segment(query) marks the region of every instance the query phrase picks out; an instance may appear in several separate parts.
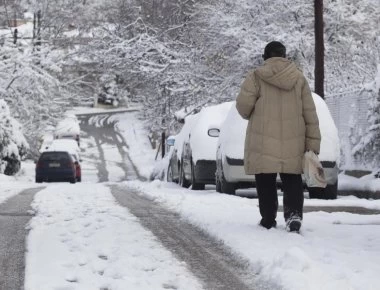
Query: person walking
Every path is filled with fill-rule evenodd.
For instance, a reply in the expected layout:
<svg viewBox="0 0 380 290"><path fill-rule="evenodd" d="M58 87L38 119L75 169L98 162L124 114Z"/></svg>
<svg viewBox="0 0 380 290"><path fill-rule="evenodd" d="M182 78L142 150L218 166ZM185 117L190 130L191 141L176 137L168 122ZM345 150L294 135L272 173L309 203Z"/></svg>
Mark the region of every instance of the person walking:
<svg viewBox="0 0 380 290"><path fill-rule="evenodd" d="M255 178L261 217L260 225L268 229L275 227L278 207L278 200L276 182L279 173L282 182L284 215L287 230L299 232L302 223L304 198L302 176L302 162L305 151L311 150L319 155L321 137L319 127L319 123L313 98L306 78L293 62L286 58L286 47L278 41L272 41L265 46L263 57L265 61L262 66L250 72L242 84L241 89L236 101L236 107L241 117L249 121L246 132L244 155L244 166L246 174L255 175Z"/></svg>

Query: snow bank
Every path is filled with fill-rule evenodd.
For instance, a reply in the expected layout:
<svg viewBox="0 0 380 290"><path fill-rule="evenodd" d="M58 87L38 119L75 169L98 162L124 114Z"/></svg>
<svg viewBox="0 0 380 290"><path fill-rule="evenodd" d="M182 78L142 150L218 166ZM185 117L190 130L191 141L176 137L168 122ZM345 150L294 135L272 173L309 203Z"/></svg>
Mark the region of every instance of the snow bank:
<svg viewBox="0 0 380 290"><path fill-rule="evenodd" d="M344 191L359 191L364 193L365 192L379 192L380 194L380 178L376 178L373 173L368 175L358 178L346 175L342 172L339 176L339 190Z"/></svg>

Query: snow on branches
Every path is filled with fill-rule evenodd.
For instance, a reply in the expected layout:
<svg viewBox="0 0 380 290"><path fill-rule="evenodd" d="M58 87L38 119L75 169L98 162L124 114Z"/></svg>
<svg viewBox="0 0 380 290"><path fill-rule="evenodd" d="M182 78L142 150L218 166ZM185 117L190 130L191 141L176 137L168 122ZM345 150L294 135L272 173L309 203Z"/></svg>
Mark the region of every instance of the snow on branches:
<svg viewBox="0 0 380 290"><path fill-rule="evenodd" d="M8 175L12 175L18 172L20 168L20 162L22 158L26 155L29 146L22 132L21 126L19 122L11 116L9 108L6 102L2 99L0 99L0 173L4 173Z"/></svg>

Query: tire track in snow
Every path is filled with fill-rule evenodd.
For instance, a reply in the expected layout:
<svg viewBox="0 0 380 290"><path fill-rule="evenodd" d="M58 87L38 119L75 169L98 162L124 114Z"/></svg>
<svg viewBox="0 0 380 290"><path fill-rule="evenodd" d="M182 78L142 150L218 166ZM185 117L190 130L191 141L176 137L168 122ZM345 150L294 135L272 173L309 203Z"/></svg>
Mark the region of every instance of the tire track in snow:
<svg viewBox="0 0 380 290"><path fill-rule="evenodd" d="M205 289L214 289L239 290L258 289L263 290L268 289L276 289L276 285L265 285L261 282L255 281L254 273L245 260L234 255L220 243L201 230L187 222L182 220L178 214L169 211L148 199L139 195L131 189L126 189L115 185L111 187L112 192L117 201L139 219L142 225L150 231L160 240L162 244L181 260L185 262L196 277L202 282Z"/></svg>

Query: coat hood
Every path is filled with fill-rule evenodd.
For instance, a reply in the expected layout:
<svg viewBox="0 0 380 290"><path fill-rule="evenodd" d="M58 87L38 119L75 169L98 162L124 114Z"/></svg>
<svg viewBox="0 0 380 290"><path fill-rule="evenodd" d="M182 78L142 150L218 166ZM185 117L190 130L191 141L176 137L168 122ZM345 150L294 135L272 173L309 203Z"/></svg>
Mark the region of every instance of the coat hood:
<svg viewBox="0 0 380 290"><path fill-rule="evenodd" d="M274 86L284 90L290 90L294 87L300 76L300 72L292 61L281 57L273 57L267 60L266 60L264 65L258 69L257 68L257 73L260 78L264 81Z"/></svg>

